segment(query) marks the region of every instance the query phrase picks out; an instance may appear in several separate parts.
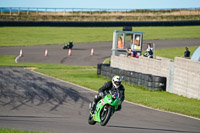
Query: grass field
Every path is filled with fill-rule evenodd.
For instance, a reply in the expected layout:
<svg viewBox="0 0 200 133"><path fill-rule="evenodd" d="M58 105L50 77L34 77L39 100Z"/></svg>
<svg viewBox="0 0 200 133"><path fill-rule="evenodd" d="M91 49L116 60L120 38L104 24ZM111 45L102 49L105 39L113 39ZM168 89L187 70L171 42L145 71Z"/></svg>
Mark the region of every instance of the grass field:
<svg viewBox="0 0 200 133"><path fill-rule="evenodd" d="M125 94L126 100L151 107L163 110L171 111L172 112L176 112L196 117L200 118L200 100L192 99L181 96L180 96L163 91L160 92L156 91L149 91L144 88L144 87L132 85L124 83L123 83L126 89ZM64 80L72 82L91 89L96 90L105 83L109 79L97 75L96 67L90 66L92 67L84 66L75 66L52 64L47 64L25 63L20 63L16 64L14 61L15 57L13 56L0 56L1 67L2 66L23 66L28 67L32 66L38 68L34 71L36 71Z"/></svg>
<svg viewBox="0 0 200 133"><path fill-rule="evenodd" d="M75 44L76 43L83 42L99 42L112 41L113 31L116 30L122 30L122 28L120 27L0 27L0 46L27 46L32 45L53 44L61 44L68 43L66 42L73 40ZM144 40L163 39L170 39L191 38L200 38L200 26L181 26L179 27L133 27L133 31L145 32L144 33Z"/></svg>

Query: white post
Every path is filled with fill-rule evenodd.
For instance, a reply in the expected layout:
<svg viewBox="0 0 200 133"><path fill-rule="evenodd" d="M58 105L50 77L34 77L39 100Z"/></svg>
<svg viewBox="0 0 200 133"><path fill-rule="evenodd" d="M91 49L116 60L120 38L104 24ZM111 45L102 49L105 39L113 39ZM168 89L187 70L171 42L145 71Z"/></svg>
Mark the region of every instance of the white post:
<svg viewBox="0 0 200 133"><path fill-rule="evenodd" d="M12 14L11 10L12 10L10 7L10 16Z"/></svg>
<svg viewBox="0 0 200 133"><path fill-rule="evenodd" d="M18 8L18 15L20 15L20 8Z"/></svg>
<svg viewBox="0 0 200 133"><path fill-rule="evenodd" d="M155 43L153 43L153 58L156 58L156 52L154 51L156 51L155 47Z"/></svg>
<svg viewBox="0 0 200 133"><path fill-rule="evenodd" d="M63 16L65 16L66 12L66 8L64 8L64 12Z"/></svg>
<svg viewBox="0 0 200 133"><path fill-rule="evenodd" d="M28 16L29 13L29 9L28 7L27 14Z"/></svg>

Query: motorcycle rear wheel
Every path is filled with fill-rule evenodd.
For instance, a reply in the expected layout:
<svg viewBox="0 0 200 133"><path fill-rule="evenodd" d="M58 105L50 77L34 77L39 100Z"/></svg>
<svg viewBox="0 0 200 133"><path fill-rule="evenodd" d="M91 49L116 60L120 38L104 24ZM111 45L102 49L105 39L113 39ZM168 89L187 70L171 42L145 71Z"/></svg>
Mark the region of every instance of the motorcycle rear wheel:
<svg viewBox="0 0 200 133"><path fill-rule="evenodd" d="M101 126L105 126L108 122L111 116L112 112L112 107L108 107L107 110L106 114L104 115L107 115L103 117L105 117L100 123Z"/></svg>

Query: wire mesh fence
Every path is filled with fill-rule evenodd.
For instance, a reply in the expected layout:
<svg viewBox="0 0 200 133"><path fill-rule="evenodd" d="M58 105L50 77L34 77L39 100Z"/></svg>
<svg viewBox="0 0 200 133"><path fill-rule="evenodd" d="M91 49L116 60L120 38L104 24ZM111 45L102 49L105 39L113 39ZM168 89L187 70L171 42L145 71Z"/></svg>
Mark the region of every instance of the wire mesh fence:
<svg viewBox="0 0 200 133"><path fill-rule="evenodd" d="M199 20L200 18L200 8L194 8L172 9L117 9L85 8L40 8L18 7L0 7L1 12L0 13L0 20L26 20L35 21L39 20L48 21L54 21L52 20L59 21L163 21L184 20Z"/></svg>

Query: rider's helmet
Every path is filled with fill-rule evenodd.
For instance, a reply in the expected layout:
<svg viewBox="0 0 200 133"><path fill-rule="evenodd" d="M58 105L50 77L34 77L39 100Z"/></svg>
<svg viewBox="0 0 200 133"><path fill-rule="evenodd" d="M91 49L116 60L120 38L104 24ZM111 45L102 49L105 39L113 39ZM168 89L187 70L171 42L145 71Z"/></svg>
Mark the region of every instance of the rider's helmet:
<svg viewBox="0 0 200 133"><path fill-rule="evenodd" d="M115 88L119 88L121 84L122 78L119 76L117 75L112 78L112 83Z"/></svg>

